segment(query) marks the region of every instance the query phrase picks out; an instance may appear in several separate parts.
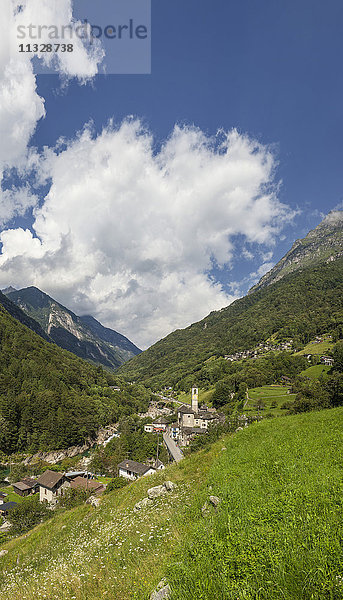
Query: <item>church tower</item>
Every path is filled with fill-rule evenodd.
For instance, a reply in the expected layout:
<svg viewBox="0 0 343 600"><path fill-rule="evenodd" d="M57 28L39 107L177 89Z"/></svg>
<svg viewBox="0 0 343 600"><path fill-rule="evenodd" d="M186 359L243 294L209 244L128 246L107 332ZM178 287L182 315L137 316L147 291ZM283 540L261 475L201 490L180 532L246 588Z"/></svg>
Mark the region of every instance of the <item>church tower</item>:
<svg viewBox="0 0 343 600"><path fill-rule="evenodd" d="M198 411L198 388L194 386L192 388L192 409L197 415Z"/></svg>

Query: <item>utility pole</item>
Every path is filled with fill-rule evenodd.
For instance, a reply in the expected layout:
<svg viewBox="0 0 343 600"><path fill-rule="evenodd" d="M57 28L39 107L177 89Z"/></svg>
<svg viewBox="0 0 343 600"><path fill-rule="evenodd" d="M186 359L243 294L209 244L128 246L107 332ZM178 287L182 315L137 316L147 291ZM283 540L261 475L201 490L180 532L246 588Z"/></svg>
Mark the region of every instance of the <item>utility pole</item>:
<svg viewBox="0 0 343 600"><path fill-rule="evenodd" d="M157 462L159 457L159 433L157 433L157 451L156 460L156 464L157 466Z"/></svg>

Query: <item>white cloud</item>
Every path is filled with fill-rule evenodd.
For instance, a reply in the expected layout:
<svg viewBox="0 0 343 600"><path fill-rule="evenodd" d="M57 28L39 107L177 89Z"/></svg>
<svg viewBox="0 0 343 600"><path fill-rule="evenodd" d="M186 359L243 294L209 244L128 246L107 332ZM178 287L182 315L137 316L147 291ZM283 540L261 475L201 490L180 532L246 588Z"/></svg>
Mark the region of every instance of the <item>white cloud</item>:
<svg viewBox="0 0 343 600"><path fill-rule="evenodd" d="M30 209L37 205L38 201L38 197L31 193L29 187L27 186L21 188L9 189L2 191L0 195L0 226L1 226L8 222L13 218L20 215L24 215Z"/></svg>
<svg viewBox="0 0 343 600"><path fill-rule="evenodd" d="M183 327L203 317L210 311L227 305L234 299L207 275L214 264L222 268L232 260L234 252L233 240L235 235L244 235L246 242L264 245L273 244L274 237L292 216L289 208L279 202L274 182L275 160L269 149L234 130L225 135L221 132L221 143L195 128L176 128L159 153L154 153L152 136L137 121L127 120L118 128L108 127L95 138L88 128L63 150L47 155L42 170L52 176L52 186L41 208L35 208L34 236L22 230L9 230L1 233L2 244L0 284L22 286L34 284L80 313L92 313L106 324L126 334L139 345L145 347L176 328Z"/></svg>
<svg viewBox="0 0 343 600"><path fill-rule="evenodd" d="M27 168L27 148L39 120L45 116L44 99L37 94L36 79L31 62L30 53L18 53L17 26L23 23L37 24L42 22L59 25L70 22L72 18L72 0L21 0L22 12L16 10L18 3L13 0L1 0L0 7L0 182L8 169L12 168L23 169ZM60 54L55 70L65 77L75 77L82 83L96 74L98 64L102 58L101 49L95 43L90 54L83 46L81 40L77 39L74 42L74 52ZM9 220L14 216L25 214L27 208L34 205L33 198L28 194L24 200L25 190L21 189L5 192L0 189L0 221Z"/></svg>

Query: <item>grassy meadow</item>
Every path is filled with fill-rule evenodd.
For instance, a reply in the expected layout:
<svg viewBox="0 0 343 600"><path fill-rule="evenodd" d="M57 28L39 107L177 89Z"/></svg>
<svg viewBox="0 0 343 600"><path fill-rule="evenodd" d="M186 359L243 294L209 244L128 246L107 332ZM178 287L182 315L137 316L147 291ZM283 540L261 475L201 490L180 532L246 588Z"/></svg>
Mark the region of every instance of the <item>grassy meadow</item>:
<svg viewBox="0 0 343 600"><path fill-rule="evenodd" d="M9 551L0 558L0 595L5 599L96 600L104 598L119 600L147 600L158 582L166 576L172 588L171 600L336 600L343 599L343 562L342 541L343 489L341 448L343 444L343 408L262 421L215 443L210 448L191 455L179 463L152 477L144 478L103 498L98 509L84 505L56 516L27 534L0 547ZM132 511L134 504L145 496L148 488L168 479L179 484L176 490L155 500L154 505L137 512ZM209 506L203 515L202 508L212 493L222 500L217 510Z"/></svg>
<svg viewBox="0 0 343 600"><path fill-rule="evenodd" d="M289 389L287 386L277 385L267 385L256 388L252 388L248 390L248 401L243 410L244 413L248 415L256 415L257 411L256 406L259 400L263 403L263 411L259 410L261 414L265 414L270 413L274 416L281 416L285 413L280 407L286 402L293 402L296 396L297 395L288 393Z"/></svg>

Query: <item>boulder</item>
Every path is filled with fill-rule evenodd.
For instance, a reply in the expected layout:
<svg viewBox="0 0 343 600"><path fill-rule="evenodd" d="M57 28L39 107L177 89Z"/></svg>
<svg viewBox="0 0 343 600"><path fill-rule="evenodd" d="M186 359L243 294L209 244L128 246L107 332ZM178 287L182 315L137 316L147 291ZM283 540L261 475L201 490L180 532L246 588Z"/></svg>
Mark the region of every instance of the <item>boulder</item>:
<svg viewBox="0 0 343 600"><path fill-rule="evenodd" d="M165 579L162 579L159 583L155 591L151 594L150 599L151 600L168 600L169 597L170 599L171 590L170 586L167 583Z"/></svg>
<svg viewBox="0 0 343 600"><path fill-rule="evenodd" d="M133 510L138 511L149 506L154 503L153 502L152 499L151 499L147 497L145 498L139 502L136 503Z"/></svg>
<svg viewBox="0 0 343 600"><path fill-rule="evenodd" d="M95 508L99 507L100 503L100 498L94 496L90 496L86 501L86 502Z"/></svg>
<svg viewBox="0 0 343 600"><path fill-rule="evenodd" d="M167 490L164 485L160 485L158 486L153 487L149 489L148 490L148 498L150 499L154 499L158 497L167 493Z"/></svg>
<svg viewBox="0 0 343 600"><path fill-rule="evenodd" d="M210 503L216 508L218 507L221 501L219 497L215 496L210 496L209 499Z"/></svg>
<svg viewBox="0 0 343 600"><path fill-rule="evenodd" d="M173 491L177 486L176 484L171 481L166 481L163 485L167 491Z"/></svg>

